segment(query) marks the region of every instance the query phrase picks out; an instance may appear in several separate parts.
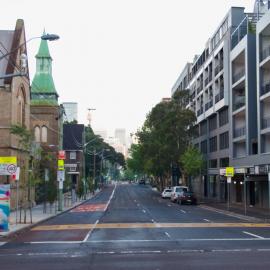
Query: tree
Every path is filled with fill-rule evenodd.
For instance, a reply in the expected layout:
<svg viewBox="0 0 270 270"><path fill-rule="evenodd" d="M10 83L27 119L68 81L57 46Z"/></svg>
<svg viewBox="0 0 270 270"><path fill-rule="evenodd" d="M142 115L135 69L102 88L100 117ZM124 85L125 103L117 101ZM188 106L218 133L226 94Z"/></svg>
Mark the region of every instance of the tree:
<svg viewBox="0 0 270 270"><path fill-rule="evenodd" d="M183 155L191 140L194 135L194 131L193 126L196 119L194 112L185 108L189 97L188 91L181 91L174 95L171 101L167 102L161 102L154 107L148 115L141 130L136 133L139 140L140 157L140 161L143 165L143 169L145 173L155 176L158 179L160 188L163 188L165 183L164 178L169 178L171 172L171 168L179 166L179 156ZM131 157L136 160L136 156Z"/></svg>
<svg viewBox="0 0 270 270"><path fill-rule="evenodd" d="M180 160L179 160L182 166L184 174L187 177L196 176L201 172L199 171L203 168L204 162L203 156L199 150L195 147L191 145L186 149L186 150L184 154L180 157Z"/></svg>

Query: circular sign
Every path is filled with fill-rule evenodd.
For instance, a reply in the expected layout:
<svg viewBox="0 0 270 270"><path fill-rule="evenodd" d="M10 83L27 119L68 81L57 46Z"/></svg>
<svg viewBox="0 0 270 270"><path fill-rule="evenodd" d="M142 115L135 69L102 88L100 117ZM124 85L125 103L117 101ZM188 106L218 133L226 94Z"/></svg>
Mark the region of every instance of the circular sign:
<svg viewBox="0 0 270 270"><path fill-rule="evenodd" d="M8 173L12 174L16 174L17 166L13 164L11 164L7 166L7 169Z"/></svg>

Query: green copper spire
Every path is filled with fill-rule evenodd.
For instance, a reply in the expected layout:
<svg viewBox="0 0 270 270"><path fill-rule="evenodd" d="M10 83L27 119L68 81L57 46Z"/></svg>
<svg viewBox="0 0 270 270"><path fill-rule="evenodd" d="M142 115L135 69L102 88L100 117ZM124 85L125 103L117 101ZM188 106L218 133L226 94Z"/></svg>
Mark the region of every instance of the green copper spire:
<svg viewBox="0 0 270 270"><path fill-rule="evenodd" d="M36 56L36 73L32 82L31 89L31 105L58 105L58 95L56 91L52 75L52 59L49 50L47 40L41 40L39 50ZM44 33L45 35L45 30Z"/></svg>

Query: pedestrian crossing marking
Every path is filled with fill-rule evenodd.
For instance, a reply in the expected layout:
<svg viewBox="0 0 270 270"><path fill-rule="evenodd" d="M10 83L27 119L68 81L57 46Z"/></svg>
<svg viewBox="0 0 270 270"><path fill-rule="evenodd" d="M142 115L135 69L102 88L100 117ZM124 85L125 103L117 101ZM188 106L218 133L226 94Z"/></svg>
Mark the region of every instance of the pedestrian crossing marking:
<svg viewBox="0 0 270 270"><path fill-rule="evenodd" d="M103 211L101 212L105 211L107 204L88 204L84 205L81 205L77 207L70 211L73 212L90 212Z"/></svg>
<svg viewBox="0 0 270 270"><path fill-rule="evenodd" d="M166 228L270 228L270 223L101 223L97 224L75 224L53 225L43 225L32 228L32 231L47 231L76 230L80 230L101 229L143 229Z"/></svg>

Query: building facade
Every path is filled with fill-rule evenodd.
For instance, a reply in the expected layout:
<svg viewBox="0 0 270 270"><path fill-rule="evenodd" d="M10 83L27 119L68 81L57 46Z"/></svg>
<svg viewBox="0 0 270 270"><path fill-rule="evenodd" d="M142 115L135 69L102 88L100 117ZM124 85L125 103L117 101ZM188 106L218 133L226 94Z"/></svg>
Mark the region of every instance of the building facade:
<svg viewBox="0 0 270 270"><path fill-rule="evenodd" d="M74 121L78 121L78 103L74 102L63 102L62 104L65 111L64 117L64 121L70 122Z"/></svg>
<svg viewBox="0 0 270 270"><path fill-rule="evenodd" d="M29 153L23 150L20 144L17 136L11 134L10 129L12 125L17 125L22 126L28 130L30 127L30 86L28 72L28 67L26 66L24 70L24 76L15 76L15 74L21 72L21 55L27 55L25 32L24 24L23 20L17 20L15 30L0 30L0 77L4 79L0 79L0 156L17 156L17 166L21 167L20 180L20 189L19 200L22 202L28 200L27 190L22 187L26 185L28 179ZM0 176L0 183L11 183L11 208L15 207L16 192L15 183L11 182L9 177L5 176ZM2 56L8 54L5 58ZM7 54L12 51L14 53Z"/></svg>
<svg viewBox="0 0 270 270"><path fill-rule="evenodd" d="M269 117L270 100L268 96L270 91L269 82L270 71L269 67L270 43L270 22L269 1L255 1L254 13L245 13L242 7L232 7L224 18L214 34L208 41L202 54L195 57L192 63L187 63L172 89L172 95L177 91L188 89L190 93L190 100L187 107L194 111L197 117L196 127L198 135L194 138L193 143L203 154L207 162L207 166L200 177L194 178L190 184L199 197L208 200L223 202L228 201L228 191L230 191L230 202L237 204L264 208L269 207L269 199L268 166L270 162ZM230 166L235 167L235 175L229 185L224 173L224 168Z"/></svg>

